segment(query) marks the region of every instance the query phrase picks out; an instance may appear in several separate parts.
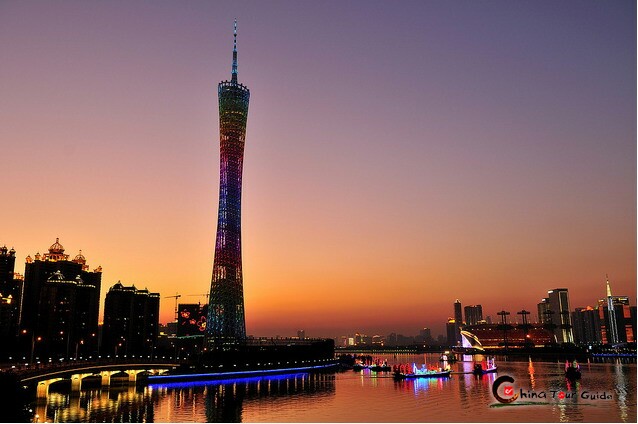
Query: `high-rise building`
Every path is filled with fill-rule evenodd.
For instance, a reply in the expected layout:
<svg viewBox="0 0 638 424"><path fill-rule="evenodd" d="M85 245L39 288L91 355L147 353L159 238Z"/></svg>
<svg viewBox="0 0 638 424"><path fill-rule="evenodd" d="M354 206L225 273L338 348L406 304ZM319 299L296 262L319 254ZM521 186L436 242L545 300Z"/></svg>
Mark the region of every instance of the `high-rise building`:
<svg viewBox="0 0 638 424"><path fill-rule="evenodd" d="M159 332L159 293L150 293L147 289L139 290L134 286L126 287L119 282L110 288L106 295L104 317L102 346L101 351L103 355L129 355L134 354L152 356L156 345Z"/></svg>
<svg viewBox="0 0 638 424"><path fill-rule="evenodd" d="M551 323L551 314L550 307L549 298L543 298L537 305L538 323L547 324Z"/></svg>
<svg viewBox="0 0 638 424"><path fill-rule="evenodd" d="M298 339L303 340L306 338L305 334L305 330L299 330L298 329L297 334Z"/></svg>
<svg viewBox="0 0 638 424"><path fill-rule="evenodd" d="M601 342L601 334L600 321L598 317L598 311L590 306L584 308L580 307L575 309L572 313L572 317L574 340L575 343L588 344L596 344Z"/></svg>
<svg viewBox="0 0 638 424"><path fill-rule="evenodd" d="M41 338L38 348L43 355L71 358L80 357L94 353L98 338L97 327L91 334L92 326L89 322L92 310L97 306L96 286L84 282L79 275L69 279L58 270L52 273L42 287L40 293L38 320L35 335Z"/></svg>
<svg viewBox="0 0 638 424"><path fill-rule="evenodd" d="M456 345L459 339L457 339L460 335L459 327L454 318L449 318L446 324L447 344L451 346Z"/></svg>
<svg viewBox="0 0 638 424"><path fill-rule="evenodd" d="M431 344L433 341L430 328L424 327L426 328L421 329L419 333L421 340L422 341L427 344Z"/></svg>
<svg viewBox="0 0 638 424"><path fill-rule="evenodd" d="M615 309L613 303L613 297L608 279L607 277L606 283L606 287L607 297L606 296L608 312L609 316L607 322L607 341L612 344L615 344L619 342L619 330L617 324L617 320L615 314Z"/></svg>
<svg viewBox="0 0 638 424"><path fill-rule="evenodd" d="M6 245L0 248L0 291L6 284L10 284L12 282L15 265L15 249L8 250Z"/></svg>
<svg viewBox="0 0 638 424"><path fill-rule="evenodd" d="M464 307L465 317L465 321L466 325L476 325L483 320L482 309L482 305L469 305Z"/></svg>
<svg viewBox="0 0 638 424"><path fill-rule="evenodd" d="M571 322L568 289L564 288L559 288L552 290L548 290L549 308L553 313L551 315L551 322L554 326L554 332L558 343L573 343L573 335Z"/></svg>
<svg viewBox="0 0 638 424"><path fill-rule="evenodd" d="M457 343L461 343L461 338L460 329L463 324L462 305L459 299L456 299L454 303L454 315L455 327L456 339Z"/></svg>
<svg viewBox="0 0 638 424"><path fill-rule="evenodd" d="M632 313L628 296L613 296L608 279L606 285L606 290L607 294L606 298L598 300L598 315L600 323L600 328L601 340L603 344L615 344L636 341L635 325L632 321Z"/></svg>
<svg viewBox="0 0 638 424"><path fill-rule="evenodd" d="M33 259L29 254L26 259L20 328L21 344L23 349L31 349L33 337L43 337L43 342L58 346L55 348L57 354L74 354L75 340L82 341L79 351L87 354L98 352L98 320L102 270L99 266L91 272L81 251L71 260L57 237L55 242L44 255L37 253ZM54 340L45 338L43 332L54 331L50 323L44 321L51 316L52 311L46 308L59 308L48 300L49 293L57 292L59 287L61 293L74 292L73 296L69 293L68 302L76 302L70 306L74 309L74 332L63 342L58 343ZM66 299L67 294L60 294ZM68 344L69 348L63 345Z"/></svg>
<svg viewBox="0 0 638 424"><path fill-rule="evenodd" d="M237 26L235 21L233 56L231 80L220 82L218 86L220 134L220 180L218 221L208 314L207 333L208 342L214 344L235 343L244 340L246 336L243 291L243 283L241 245L241 204L243 157L250 92L248 88L237 81Z"/></svg>
<svg viewBox="0 0 638 424"><path fill-rule="evenodd" d="M13 248L9 250L6 246L0 247L0 342L8 348L4 350L10 357L16 344L16 338L18 334L18 328L20 316L23 281L20 275L14 272L15 262L15 251Z"/></svg>

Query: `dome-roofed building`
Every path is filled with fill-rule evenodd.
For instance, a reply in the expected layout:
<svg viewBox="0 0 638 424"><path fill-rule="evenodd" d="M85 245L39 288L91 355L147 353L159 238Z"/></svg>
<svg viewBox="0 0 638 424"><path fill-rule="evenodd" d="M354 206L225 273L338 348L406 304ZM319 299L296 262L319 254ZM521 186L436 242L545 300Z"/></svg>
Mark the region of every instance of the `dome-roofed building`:
<svg viewBox="0 0 638 424"><path fill-rule="evenodd" d="M53 261L62 260L68 260L69 255L64 253L65 249L59 242L59 238L56 238L55 243L50 246L48 252L50 253L44 254L44 260L49 260Z"/></svg>
<svg viewBox="0 0 638 424"><path fill-rule="evenodd" d="M38 332L40 328L49 328L50 324L44 322L46 314L44 310L48 305L52 307L44 294L46 290L52 293L64 286L74 286L74 295L68 298L77 297L78 301L73 304L74 335L70 338L84 341L82 348L87 352L97 352L98 317L102 275L100 267L91 273L81 250L71 261L58 237L43 256L38 253L33 257L27 256L25 263L24 292L20 330L26 334L33 334ZM22 341L23 349L29 351L30 346L30 340ZM66 355L66 344L60 344L57 348L64 349ZM60 275L65 276L62 280Z"/></svg>
<svg viewBox="0 0 638 424"><path fill-rule="evenodd" d="M87 270L89 269L88 265L86 265L86 259L82 253L82 250L79 250L78 256L77 254L72 261L72 262L77 263L82 265L82 269L86 271Z"/></svg>

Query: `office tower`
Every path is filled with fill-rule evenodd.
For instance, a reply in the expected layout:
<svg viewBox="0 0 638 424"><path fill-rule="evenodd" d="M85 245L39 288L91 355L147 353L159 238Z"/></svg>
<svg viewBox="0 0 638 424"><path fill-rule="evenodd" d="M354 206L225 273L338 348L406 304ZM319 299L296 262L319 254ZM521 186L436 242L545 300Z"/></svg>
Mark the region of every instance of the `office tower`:
<svg viewBox="0 0 638 424"><path fill-rule="evenodd" d="M601 334L600 321L598 317L598 311L590 306L583 308L576 308L572 315L574 342L584 344L596 344L601 342Z"/></svg>
<svg viewBox="0 0 638 424"><path fill-rule="evenodd" d="M460 300L456 299L454 303L454 317L456 328L456 341L460 343L461 342L461 338L460 329L463 324L462 306Z"/></svg>
<svg viewBox="0 0 638 424"><path fill-rule="evenodd" d="M554 331L558 343L573 343L573 337L570 312L568 289L564 288L559 288L552 290L548 290L549 308L553 313L551 316L551 323L555 326Z"/></svg>
<svg viewBox="0 0 638 424"><path fill-rule="evenodd" d="M238 343L246 337L244 306L241 243L241 201L243 158L246 127L250 93L248 88L237 81L237 33L235 20L233 56L231 80L220 82L218 86L220 134L220 179L218 221L208 314L207 337L210 344Z"/></svg>
<svg viewBox="0 0 638 424"><path fill-rule="evenodd" d="M538 323L547 324L551 323L551 314L549 300L548 298L543 298L537 305Z"/></svg>
<svg viewBox="0 0 638 424"><path fill-rule="evenodd" d="M447 344L448 345L452 346L457 344L460 333L458 325L454 318L449 318L446 324Z"/></svg>
<svg viewBox="0 0 638 424"><path fill-rule="evenodd" d="M615 344L619 343L632 342L636 340L635 326L632 322L631 307L627 296L613 296L608 279L606 283L607 298L598 300L598 314L601 331L601 339L603 344Z"/></svg>
<svg viewBox="0 0 638 424"><path fill-rule="evenodd" d="M615 314L615 310L613 304L613 298L609 282L607 277L606 281L607 303L609 318L607 321L608 325L608 332L607 337L609 343L614 344L619 343L619 333Z"/></svg>
<svg viewBox="0 0 638 424"><path fill-rule="evenodd" d="M476 325L483 320L482 309L482 305L469 305L464 307L465 317L465 325Z"/></svg>
<svg viewBox="0 0 638 424"><path fill-rule="evenodd" d="M21 345L23 349L31 349L31 341L33 337L43 337L42 330L52 328L49 323L44 322L44 317L50 315L51 311L45 308L55 307L47 298L48 293L57 292L56 286L65 287L67 283L74 284L73 295L69 299L77 297L78 301L73 307L76 312L73 336L66 341L73 345L73 337L82 340L82 350L87 353L96 353L98 348L97 333L102 270L99 266L91 272L81 251L71 260L57 237L55 243L48 248L48 253L41 255L37 253L33 259L30 255L26 258L20 329ZM43 343L50 343L57 345L57 354L74 353L71 348L67 349L53 340L43 339ZM60 289L60 293L67 293L67 289ZM61 273L62 279L57 273ZM54 273L55 277L50 280Z"/></svg>
<svg viewBox="0 0 638 424"><path fill-rule="evenodd" d="M102 347L100 352L104 355L130 355L134 354L148 356L152 356L156 345L159 329L159 293L149 293L148 289L138 290L135 286L125 287L120 281L111 287L107 293L105 303Z"/></svg>
<svg viewBox="0 0 638 424"><path fill-rule="evenodd" d="M298 339L303 340L306 338L305 334L305 330L299 330L298 329L297 334Z"/></svg>
<svg viewBox="0 0 638 424"><path fill-rule="evenodd" d="M431 344L433 341L430 328L424 327L426 328L421 329L419 333L420 336L422 341L427 344Z"/></svg>

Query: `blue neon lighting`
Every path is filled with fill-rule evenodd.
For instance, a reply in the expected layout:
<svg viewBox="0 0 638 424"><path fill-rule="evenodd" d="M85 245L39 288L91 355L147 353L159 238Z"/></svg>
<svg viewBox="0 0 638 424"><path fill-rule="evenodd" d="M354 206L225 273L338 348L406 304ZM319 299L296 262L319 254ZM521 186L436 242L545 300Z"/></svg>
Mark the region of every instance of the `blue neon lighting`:
<svg viewBox="0 0 638 424"><path fill-rule="evenodd" d="M247 377L232 379L202 380L164 383L159 383L149 384L149 387L156 389L164 388L169 389L178 389L214 385L222 385L239 383L240 384L247 384L268 381L278 381L296 378L310 375L306 372L304 373L295 373L271 375L252 377Z"/></svg>
<svg viewBox="0 0 638 424"><path fill-rule="evenodd" d="M289 373L299 371L304 371L331 367L335 364L329 364L327 365L321 365L301 367L295 368L273 369L264 370L242 371L215 373L180 374L176 375L171 375L149 376L147 380L152 381L171 380L178 379L188 378L211 377L209 378L239 375L261 375L281 372L285 372ZM243 377L247 379L251 377Z"/></svg>

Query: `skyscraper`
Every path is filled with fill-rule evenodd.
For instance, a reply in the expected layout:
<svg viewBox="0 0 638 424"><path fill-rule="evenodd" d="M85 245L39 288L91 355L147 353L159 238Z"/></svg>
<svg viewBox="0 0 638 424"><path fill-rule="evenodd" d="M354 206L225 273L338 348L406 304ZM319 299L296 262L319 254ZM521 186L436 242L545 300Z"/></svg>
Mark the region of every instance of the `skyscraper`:
<svg viewBox="0 0 638 424"><path fill-rule="evenodd" d="M456 341L461 343L461 339L460 328L463 324L462 305L459 299L456 299L454 303L454 315L455 327Z"/></svg>
<svg viewBox="0 0 638 424"><path fill-rule="evenodd" d="M554 331L558 343L573 343L573 335L571 322L568 289L564 288L558 288L553 290L548 290L549 307L553 314L551 314L551 323L556 326Z"/></svg>
<svg viewBox="0 0 638 424"><path fill-rule="evenodd" d="M208 314L207 331L208 342L216 344L237 343L246 337L243 292L242 259L241 252L241 201L243 156L250 92L248 88L237 81L237 26L235 20L234 29L234 41L231 80L219 82L218 88L220 133L220 179L218 221Z"/></svg>
<svg viewBox="0 0 638 424"><path fill-rule="evenodd" d="M139 290L133 285L129 287L124 286L119 282L112 286L106 294L105 303L102 347L100 351L104 354L117 355L135 354L152 355L156 344L159 331L159 305L160 297L159 293L150 293L147 289Z"/></svg>
<svg viewBox="0 0 638 424"><path fill-rule="evenodd" d="M598 314L600 323L601 337L602 343L607 344L613 344L631 342L636 341L636 335L632 321L631 308L628 296L618 296L612 295L608 279L606 285L606 290L607 294L606 298L598 300Z"/></svg>
<svg viewBox="0 0 638 424"><path fill-rule="evenodd" d="M476 325L483 320L482 311L482 305L469 305L464 307L465 317L465 323L468 325Z"/></svg>
<svg viewBox="0 0 638 424"><path fill-rule="evenodd" d="M616 317L615 314L615 310L613 302L613 298L609 282L607 277L606 281L606 285L607 303L609 318L608 320L609 324L609 329L608 333L607 338L608 343L613 344L618 343L619 339L619 335Z"/></svg>

